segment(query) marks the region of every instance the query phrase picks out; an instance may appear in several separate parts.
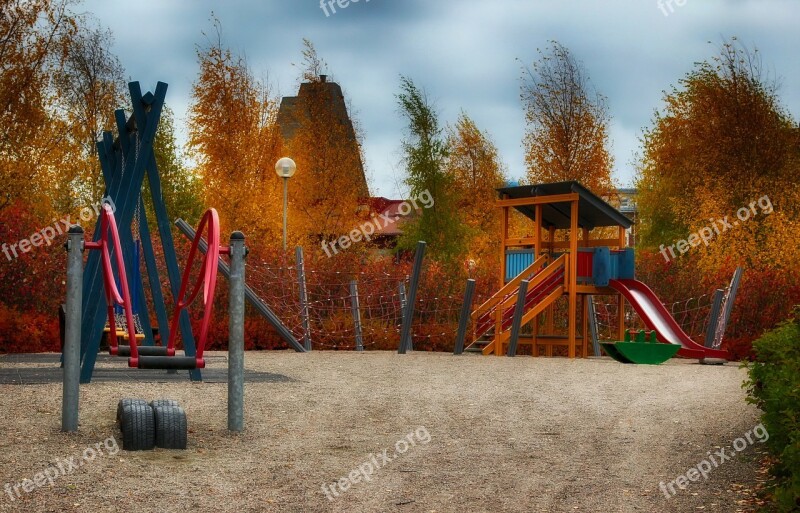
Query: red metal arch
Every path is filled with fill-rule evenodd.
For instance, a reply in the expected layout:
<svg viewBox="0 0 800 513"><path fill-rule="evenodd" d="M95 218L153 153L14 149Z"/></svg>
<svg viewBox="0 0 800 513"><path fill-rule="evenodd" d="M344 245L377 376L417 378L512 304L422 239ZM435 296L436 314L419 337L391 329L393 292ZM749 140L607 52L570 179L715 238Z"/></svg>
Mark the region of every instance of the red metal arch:
<svg viewBox="0 0 800 513"><path fill-rule="evenodd" d="M179 327L180 313L192 304L198 296L202 285L204 313L199 337L196 344L195 367L201 369L205 367L203 355L213 311L213 305L220 254L229 254L229 248L220 248L220 223L217 211L213 208L206 211L195 234L183 274L181 285L170 327L170 333L166 352L168 356L175 356L175 342ZM124 309L127 325L130 348L129 367L139 367L139 353L136 341L131 299L116 221L110 205L104 203L101 215L101 236L99 241L86 243L86 249L101 249L103 282L107 306L110 331L110 353L116 356L119 347L116 334L114 306L119 305ZM207 233L208 249L205 254L199 275L191 291L187 296L191 271L199 250L199 245L205 229ZM114 276L114 271L109 251L109 240L113 245L121 292L117 286Z"/></svg>

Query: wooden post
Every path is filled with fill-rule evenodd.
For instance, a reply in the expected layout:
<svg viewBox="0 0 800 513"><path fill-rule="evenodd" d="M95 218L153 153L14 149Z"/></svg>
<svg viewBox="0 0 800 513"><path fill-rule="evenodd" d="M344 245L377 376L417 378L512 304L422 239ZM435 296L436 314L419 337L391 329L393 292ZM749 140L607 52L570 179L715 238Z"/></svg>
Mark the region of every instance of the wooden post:
<svg viewBox="0 0 800 513"><path fill-rule="evenodd" d="M624 296L620 293L618 296L618 340L624 340L625 330L625 301ZM625 228L621 226L619 228L619 234L618 249L623 250L625 247Z"/></svg>
<svg viewBox="0 0 800 513"><path fill-rule="evenodd" d="M542 242L542 205L538 203L535 207L535 219L534 236L535 240L534 247L534 262L543 253ZM539 323L541 315L537 315L533 320L532 327L532 356L538 356L538 345Z"/></svg>
<svg viewBox="0 0 800 513"><path fill-rule="evenodd" d="M501 227L501 248L500 283L502 287L506 282L506 247L509 231L509 207L503 207ZM503 199L507 198L504 194Z"/></svg>
<svg viewBox="0 0 800 513"><path fill-rule="evenodd" d="M576 343L577 287L577 264L578 242L579 238L578 231L578 199L571 201L571 205L570 250L568 264L569 268L568 277L568 299L569 303L568 312L568 345L569 343L568 355L571 359L576 357Z"/></svg>
<svg viewBox="0 0 800 513"><path fill-rule="evenodd" d="M582 294L581 297L582 321L582 357L587 359L588 355L588 341L589 337L588 332L588 303L586 294Z"/></svg>
<svg viewBox="0 0 800 513"><path fill-rule="evenodd" d="M495 312L496 319L495 321L494 344L494 354L497 356L503 356L502 348L503 344L500 340L500 337L502 329L502 325L503 309L498 305Z"/></svg>
<svg viewBox="0 0 800 513"><path fill-rule="evenodd" d="M545 328L548 335L553 335L555 330L554 325L554 306L552 303L546 310L546 315ZM549 255L550 263L554 260L553 256L555 248L554 246L555 240L555 227L549 227ZM551 343L546 345L545 353L548 357L552 356L553 347Z"/></svg>
<svg viewBox="0 0 800 513"><path fill-rule="evenodd" d="M501 253L500 282L502 286L506 283L506 246L509 233L509 207L504 206L503 210L501 226ZM503 344L499 342L500 336L502 329L502 318L503 312L501 308L497 308L496 313L496 317L494 339L494 355L499 356L503 355L502 348ZM507 199L507 195L503 195L503 199Z"/></svg>

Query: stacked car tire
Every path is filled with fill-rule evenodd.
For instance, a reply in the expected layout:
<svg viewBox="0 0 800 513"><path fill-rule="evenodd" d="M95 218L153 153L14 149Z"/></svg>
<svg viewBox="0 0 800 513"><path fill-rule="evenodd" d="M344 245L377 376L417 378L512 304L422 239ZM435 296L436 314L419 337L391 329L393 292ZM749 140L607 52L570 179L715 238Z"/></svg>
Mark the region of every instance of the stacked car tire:
<svg viewBox="0 0 800 513"><path fill-rule="evenodd" d="M155 400L148 403L146 400L126 398L119 401L117 409L117 418L122 434L122 445L124 450L133 451L151 450L157 447L167 449L186 449L188 428L185 411L180 406L177 401L166 399Z"/></svg>

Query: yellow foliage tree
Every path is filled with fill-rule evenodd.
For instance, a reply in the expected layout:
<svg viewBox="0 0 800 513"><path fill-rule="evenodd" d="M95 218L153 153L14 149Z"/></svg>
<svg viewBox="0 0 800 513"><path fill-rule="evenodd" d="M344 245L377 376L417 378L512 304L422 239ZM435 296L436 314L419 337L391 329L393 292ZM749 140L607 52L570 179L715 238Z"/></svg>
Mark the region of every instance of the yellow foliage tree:
<svg viewBox="0 0 800 513"><path fill-rule="evenodd" d="M242 229L264 241L280 241L282 201L280 197L279 181L274 172L274 165L281 155L281 140L276 122L277 102L266 84L254 78L245 60L235 55L222 45L219 22L214 19L217 39L205 48L198 48L199 72L192 89L192 103L189 110L189 152L197 164L197 174L201 177L205 203L218 209L224 230Z"/></svg>
<svg viewBox="0 0 800 513"><path fill-rule="evenodd" d="M705 228L715 228L713 243L694 246L701 254L701 267L705 270L718 269L727 262L738 262L757 267L766 266L795 267L800 258L797 242L797 222L800 211L800 187L796 179L800 165L800 141L795 123L779 104L774 83L767 81L762 71L759 53L742 47L734 39L723 43L718 56L701 64L681 81L681 86L665 96L665 111L657 114L653 126L644 136L645 147L638 178L642 242L651 247L669 246ZM749 210L747 221L737 218L737 213ZM721 222L727 218L731 228Z"/></svg>
<svg viewBox="0 0 800 513"><path fill-rule="evenodd" d="M298 170L292 184L296 191L293 197L293 231L304 234L315 242L322 238L334 238L347 233L357 226L360 219L356 216L359 206L369 195L363 168L361 137L351 120L341 88L321 73L326 65L318 56L312 42L304 39L303 62L300 90L289 112L285 112L282 120L287 152L297 162Z"/></svg>
<svg viewBox="0 0 800 513"><path fill-rule="evenodd" d="M459 216L468 228L468 256L479 265L485 261L489 265L494 266L499 258L501 210L493 206L498 195L495 189L504 186L505 178L504 167L499 158L497 149L488 134L480 130L474 122L466 113L462 112L455 124L447 127L447 145L449 150L445 165L445 171L451 178Z"/></svg>
<svg viewBox="0 0 800 513"><path fill-rule="evenodd" d="M608 129L609 117L605 97L592 90L586 70L565 46L553 40L548 51L538 50L539 60L534 63L532 69L526 69L522 79L522 98L528 126L524 140L525 158L528 170L528 178L531 184L576 180L599 196L608 196L615 188L611 177L612 159L608 150Z"/></svg>
<svg viewBox="0 0 800 513"><path fill-rule="evenodd" d="M1 0L0 9L0 110L3 114L0 120L0 210L14 201L28 197L41 198L34 206L45 211L53 211L49 201L61 165L69 161L68 151L62 141L62 135L66 127L54 114L57 104L53 92L48 86L54 71L61 61L76 27L76 22L68 10L69 0Z"/></svg>
<svg viewBox="0 0 800 513"><path fill-rule="evenodd" d="M113 36L111 32L100 27L84 24L77 27L63 56L63 61L54 75L55 92L60 105L61 117L66 126L61 143L70 147L71 159L59 167L58 186L54 192L57 206L61 210L74 209L93 204L101 199L105 186L95 144L105 130L113 130L115 125L114 111L128 102L123 66L109 49L113 44Z"/></svg>

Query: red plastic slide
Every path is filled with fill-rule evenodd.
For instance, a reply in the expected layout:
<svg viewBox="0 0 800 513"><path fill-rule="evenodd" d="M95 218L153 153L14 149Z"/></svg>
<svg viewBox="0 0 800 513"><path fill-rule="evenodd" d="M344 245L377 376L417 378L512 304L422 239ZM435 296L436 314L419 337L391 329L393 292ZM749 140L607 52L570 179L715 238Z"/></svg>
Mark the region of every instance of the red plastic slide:
<svg viewBox="0 0 800 513"><path fill-rule="evenodd" d="M712 358L729 359L728 351L707 348L693 341L681 328L650 288L641 282L631 279L616 280L611 279L609 285L622 294L633 306L648 328L657 332L659 340L672 344L680 345L681 347L677 354L682 357L695 359Z"/></svg>

